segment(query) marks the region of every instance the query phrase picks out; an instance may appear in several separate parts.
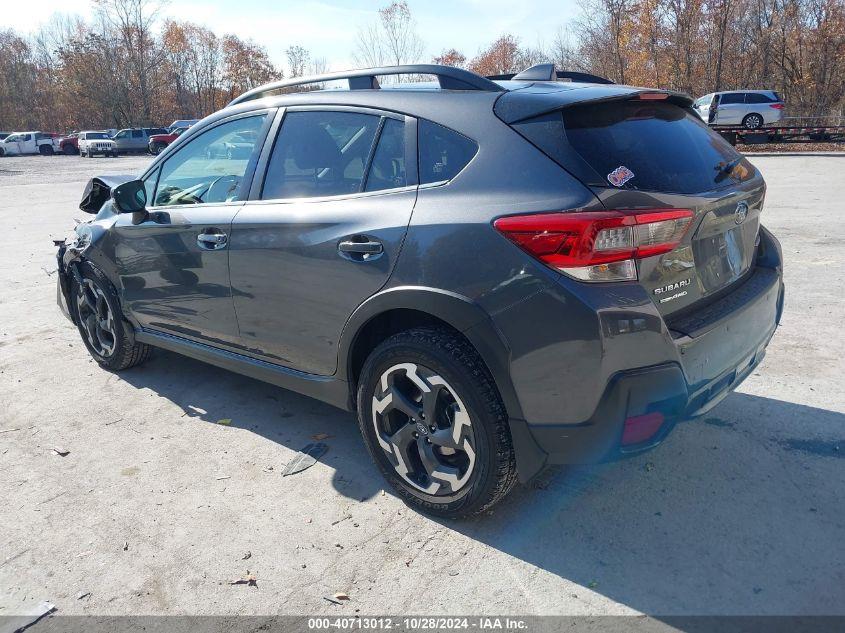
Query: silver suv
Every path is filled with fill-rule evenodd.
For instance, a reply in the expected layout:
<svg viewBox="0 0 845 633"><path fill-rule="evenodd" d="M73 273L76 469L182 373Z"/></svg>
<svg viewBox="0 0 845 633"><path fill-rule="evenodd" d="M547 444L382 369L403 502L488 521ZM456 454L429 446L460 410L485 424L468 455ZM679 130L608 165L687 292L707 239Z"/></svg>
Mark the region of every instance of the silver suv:
<svg viewBox="0 0 845 633"><path fill-rule="evenodd" d="M150 137L157 134L166 134L167 130L163 128L127 128L119 131L113 138L115 148L117 152L147 152Z"/></svg>
<svg viewBox="0 0 845 633"><path fill-rule="evenodd" d="M701 97L695 101L694 108L702 119L715 126L733 126L740 125L748 129L756 129L766 125L773 124L781 120L785 104L779 94L772 90L739 90L733 91L711 93Z"/></svg>

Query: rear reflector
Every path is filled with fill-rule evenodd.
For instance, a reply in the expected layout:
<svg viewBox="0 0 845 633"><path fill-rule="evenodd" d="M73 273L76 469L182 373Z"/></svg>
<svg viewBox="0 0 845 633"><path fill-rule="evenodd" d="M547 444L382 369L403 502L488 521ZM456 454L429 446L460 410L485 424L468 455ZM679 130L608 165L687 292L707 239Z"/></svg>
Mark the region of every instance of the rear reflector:
<svg viewBox="0 0 845 633"><path fill-rule="evenodd" d="M784 104L780 103L773 103L775 104L770 104L770 107L774 109L780 110L784 109Z"/></svg>
<svg viewBox="0 0 845 633"><path fill-rule="evenodd" d="M509 216L497 219L494 223L495 228L521 248L550 267L583 281L611 281L634 280L637 276L634 260L670 252L676 248L689 227L693 212L685 209L661 209L657 210L622 210L591 212L572 212Z"/></svg>
<svg viewBox="0 0 845 633"><path fill-rule="evenodd" d="M646 414L627 418L624 423L621 445L629 445L638 444L647 440L654 436L663 424L665 418L663 414L659 412L654 412Z"/></svg>

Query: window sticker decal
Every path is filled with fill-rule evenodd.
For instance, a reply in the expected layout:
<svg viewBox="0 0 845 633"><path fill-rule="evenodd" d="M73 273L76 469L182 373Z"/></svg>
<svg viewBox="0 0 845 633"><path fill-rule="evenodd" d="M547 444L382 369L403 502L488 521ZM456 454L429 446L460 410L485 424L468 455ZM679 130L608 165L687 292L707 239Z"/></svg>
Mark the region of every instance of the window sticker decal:
<svg viewBox="0 0 845 633"><path fill-rule="evenodd" d="M608 181L613 185L617 187L621 187L630 180L636 176L631 170L624 166L619 166L610 173L607 176Z"/></svg>

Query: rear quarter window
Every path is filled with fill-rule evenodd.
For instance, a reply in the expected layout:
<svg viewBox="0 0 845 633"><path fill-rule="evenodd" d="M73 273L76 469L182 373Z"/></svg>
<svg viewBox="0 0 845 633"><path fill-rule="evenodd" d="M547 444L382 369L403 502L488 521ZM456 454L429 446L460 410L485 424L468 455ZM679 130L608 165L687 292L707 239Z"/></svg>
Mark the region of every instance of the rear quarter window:
<svg viewBox="0 0 845 633"><path fill-rule="evenodd" d="M450 129L422 118L418 123L418 136L419 168L420 184L426 184L449 181L465 168L478 151L478 146L474 141Z"/></svg>
<svg viewBox="0 0 845 633"><path fill-rule="evenodd" d="M565 108L562 112L565 138L575 151L608 185L628 189L687 194L709 191L729 185L732 181L750 178L754 172L752 166L725 141L692 112L670 103L629 100L579 105ZM731 179L721 168L738 159L739 163L731 170Z"/></svg>

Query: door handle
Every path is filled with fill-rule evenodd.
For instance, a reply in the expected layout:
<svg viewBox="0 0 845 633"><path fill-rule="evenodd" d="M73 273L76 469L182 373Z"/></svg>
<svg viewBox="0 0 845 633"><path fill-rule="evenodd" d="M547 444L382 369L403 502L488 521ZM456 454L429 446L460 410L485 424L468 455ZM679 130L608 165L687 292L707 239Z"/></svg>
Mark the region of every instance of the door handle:
<svg viewBox="0 0 845 633"><path fill-rule="evenodd" d="M201 233L197 235L197 243L199 247L208 250L219 250L226 247L228 239L226 234L222 232L210 232L208 233Z"/></svg>
<svg viewBox="0 0 845 633"><path fill-rule="evenodd" d="M338 250L342 253L349 253L367 255L371 255L378 254L383 252L383 247L382 243L375 241L354 241L349 240L345 241L341 241L338 245Z"/></svg>

